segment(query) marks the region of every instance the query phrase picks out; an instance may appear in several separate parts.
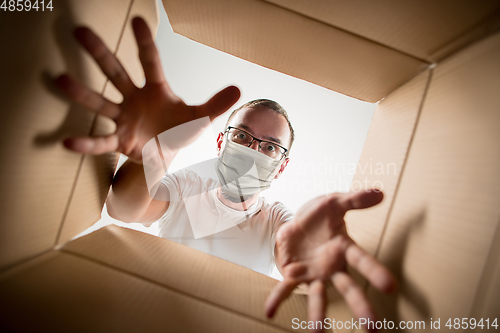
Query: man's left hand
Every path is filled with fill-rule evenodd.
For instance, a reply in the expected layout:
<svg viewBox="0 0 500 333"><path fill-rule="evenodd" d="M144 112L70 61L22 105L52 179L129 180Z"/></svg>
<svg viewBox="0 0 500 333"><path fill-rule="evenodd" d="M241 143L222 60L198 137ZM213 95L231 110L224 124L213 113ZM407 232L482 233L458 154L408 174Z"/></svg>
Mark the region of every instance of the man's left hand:
<svg viewBox="0 0 500 333"><path fill-rule="evenodd" d="M324 321L327 301L325 284L331 282L349 306L355 317L376 320L375 314L361 287L346 270L347 264L363 275L373 286L384 292L389 292L395 289L395 280L392 274L379 262L355 243L347 233L344 217L348 210L368 208L377 204L383 200L383 194L379 191L365 191L361 192L341 193L316 198L302 207L291 221L284 224L278 231L276 236L277 262L285 279L277 285L269 295L265 305L265 310L268 317L272 317L281 303L287 298L295 287L301 283L309 283L308 307L309 321Z"/></svg>

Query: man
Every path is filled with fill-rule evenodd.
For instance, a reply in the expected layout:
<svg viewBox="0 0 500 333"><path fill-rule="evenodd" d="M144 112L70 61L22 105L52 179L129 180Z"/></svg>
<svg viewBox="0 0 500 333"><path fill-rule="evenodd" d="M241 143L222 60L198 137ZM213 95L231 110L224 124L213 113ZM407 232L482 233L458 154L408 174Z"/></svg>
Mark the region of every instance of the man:
<svg viewBox="0 0 500 333"><path fill-rule="evenodd" d="M123 95L123 102L118 105L107 100L67 75L61 75L54 83L74 101L116 121L117 129L115 133L104 137L82 137L65 140L66 147L75 151L90 154L101 154L114 151L120 152L130 157L116 173L107 202L110 215L126 222L151 222L159 219L171 210L170 206L175 200L174 181L169 185L168 180L162 179L164 186L157 185L152 193L143 168L154 161L154 155L143 154L144 147L162 133L191 122L208 117L211 121L226 111L239 99L240 93L236 87L227 87L215 95L203 105L189 106L173 94L164 78L157 50L148 27L142 19L136 17L132 23L139 50L139 56L146 76L146 84L141 89L135 86L117 59L91 30L84 28L75 29L75 37L94 58L105 74ZM356 317L375 319L375 314L361 288L345 269L347 264L361 273L373 285L380 290L389 291L394 288L395 280L387 269L353 242L348 235L345 227L344 216L347 210L371 207L382 200L382 193L375 191L344 194L334 194L314 199L299 210L295 216L289 220L285 211L273 220L277 222L270 234L275 234L276 244L274 249L269 248L269 252L275 251L277 265L285 279L269 295L265 305L266 314L271 318L280 304L298 284L305 283L309 285L309 319L315 321L324 319L326 304L325 284L331 281L350 307ZM254 162L260 159L267 141L284 149L277 163L265 163L273 166L270 180L282 173L288 162L286 152L291 147L293 133L284 116L264 106L246 107L234 114L224 135L219 135L218 143L220 152L218 171L222 176L221 186L216 191L217 197L224 206L249 214L254 206L259 204L256 193L235 192L242 191L243 187L233 186L239 178L231 177L224 168L228 164L224 154L229 146L241 152L237 156L251 155ZM203 128L184 132L162 148L161 164L168 167L178 150L193 141ZM241 142L236 142L242 130L251 137L250 147L245 147L246 138L240 135ZM208 193L199 191L195 194ZM176 192L184 190L179 187Z"/></svg>
<svg viewBox="0 0 500 333"><path fill-rule="evenodd" d="M217 144L219 159L202 162L194 167L209 176L202 177L194 170L181 170L172 174L168 174L161 179L162 186L156 190L156 196L168 197L168 203L159 206L152 219L140 218L139 222L151 221L160 215L160 236L252 269L267 275L271 274L274 264L275 235L280 225L291 218L291 213L280 203L269 204L258 194L263 190L270 187L272 180L279 177L288 162L288 153L293 140L293 130L284 109L278 103L268 100L257 100L245 104L230 115L225 132L219 134ZM115 213L120 211L118 198L113 203L110 195L109 209ZM154 141L153 150L157 147ZM160 140L165 137L160 134Z"/></svg>

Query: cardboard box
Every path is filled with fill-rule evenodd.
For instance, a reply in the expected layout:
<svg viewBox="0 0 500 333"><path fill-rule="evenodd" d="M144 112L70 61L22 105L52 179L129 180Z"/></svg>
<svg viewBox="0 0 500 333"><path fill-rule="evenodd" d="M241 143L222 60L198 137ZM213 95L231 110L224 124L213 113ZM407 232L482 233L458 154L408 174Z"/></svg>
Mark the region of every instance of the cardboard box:
<svg viewBox="0 0 500 333"><path fill-rule="evenodd" d="M381 318L394 321L441 320L441 330L449 318L496 318L500 312L500 149L500 33L500 1L385 1L205 0L163 0L174 31L208 45L256 63L289 74L366 101L379 102L354 180L383 183L386 198L381 206L347 215L349 231L356 241L386 264L398 277L400 284L398 294L383 297L365 284L369 296ZM9 331L69 331L276 332L291 331L292 318L307 319L305 296L295 292L272 321L265 318L262 305L275 280L167 240L112 226L75 240L70 239L98 220L116 162L116 155L92 157L67 152L59 142L67 135L103 134L114 130L110 121L69 105L51 92L48 76L67 71L113 100L120 97L92 61L74 42L70 33L75 24L88 24L110 45L138 84L144 77L138 62L129 19L140 13L154 29L158 26L158 9L155 0L131 0L83 1L70 0L54 3L54 12L0 12L0 46L10 52L1 52L1 155L5 160L0 164L2 220L0 234L0 328ZM332 289L327 315L342 320L353 318L349 310ZM395 168L382 174L366 173L362 169L372 162Z"/></svg>
<svg viewBox="0 0 500 333"><path fill-rule="evenodd" d="M434 320L441 319L441 329L449 318L495 318L500 312L500 256L498 250L500 231L499 187L500 97L500 66L499 1L474 2L470 1L301 1L289 0L243 1L183 1L165 0L164 4L174 31L200 42L259 64L370 102L380 101L376 110L353 183L383 184L385 199L381 205L367 210L347 213L348 229L354 239L388 266L399 277L400 289L395 296L380 295L366 284L367 292L381 317L390 320ZM371 166L384 165L382 174L365 172Z"/></svg>

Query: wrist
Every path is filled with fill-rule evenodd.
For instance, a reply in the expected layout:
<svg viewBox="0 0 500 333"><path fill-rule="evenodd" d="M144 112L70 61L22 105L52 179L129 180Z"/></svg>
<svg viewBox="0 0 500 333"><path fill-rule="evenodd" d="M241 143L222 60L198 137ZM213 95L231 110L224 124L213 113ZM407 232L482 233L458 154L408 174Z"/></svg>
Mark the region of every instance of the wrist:
<svg viewBox="0 0 500 333"><path fill-rule="evenodd" d="M141 154L140 159L136 159L136 163L151 165L153 167L162 167L165 173L176 155L180 149L171 148L165 144L160 144L157 136L156 136L147 142L141 150Z"/></svg>

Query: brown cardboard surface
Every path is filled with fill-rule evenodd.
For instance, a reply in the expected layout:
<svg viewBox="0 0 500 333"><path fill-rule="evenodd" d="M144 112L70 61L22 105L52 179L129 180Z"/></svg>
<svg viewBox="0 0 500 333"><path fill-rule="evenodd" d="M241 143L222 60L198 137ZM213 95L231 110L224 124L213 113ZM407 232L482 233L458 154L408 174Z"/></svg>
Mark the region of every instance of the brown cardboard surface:
<svg viewBox="0 0 500 333"><path fill-rule="evenodd" d="M53 251L45 255L15 269L14 275L9 272L0 276L0 328L4 331L45 332L239 332L284 332L285 330L256 319L252 317L221 306L217 302L199 298L194 295L170 288L136 275L132 275L109 266L80 257L57 251ZM210 287L227 290L217 282ZM246 290L245 300L251 299L250 290Z"/></svg>
<svg viewBox="0 0 500 333"><path fill-rule="evenodd" d="M119 154L105 154L107 155L95 156L87 155L83 157L83 161L81 167L65 220L57 243L64 243L93 224L100 219L102 210L109 188ZM131 20L136 16L142 16L146 21L155 36L159 22L157 3L155 0L134 0L130 5L130 10L124 24L124 29L116 53L121 62L133 81L138 86L142 86L144 78L142 67L138 58L138 51L132 29ZM93 136L112 134L116 129L114 122L104 116L97 116L91 132ZM109 81L103 95L109 99L117 102L121 102L121 95Z"/></svg>
<svg viewBox="0 0 500 333"><path fill-rule="evenodd" d="M386 318L401 320L427 320L434 318L467 318L471 316L476 295L486 268L489 272L488 260L500 218L500 176L500 158L498 147L500 140L500 101L497 94L500 90L500 33L472 46L449 59L436 67L419 120L394 206L390 216L379 256L400 278L400 291L393 297L381 297L370 288L370 296ZM480 316L500 312L499 308L490 308Z"/></svg>
<svg viewBox="0 0 500 333"><path fill-rule="evenodd" d="M109 226L84 237L73 240L62 247L60 251L94 261L106 266L149 281L173 290L181 294L188 294L204 302L213 303L222 308L263 323L268 321L264 315L263 304L268 294L277 281L264 275L252 271L248 269L165 239L124 228ZM292 319L296 317L307 321L306 304L306 296L294 294L283 304L273 320L268 322L274 326L284 329L290 330L292 323ZM223 319L213 319L219 321Z"/></svg>
<svg viewBox="0 0 500 333"><path fill-rule="evenodd" d="M471 0L443 0L439 1L429 0L413 1L383 0L379 1L363 0L346 1L338 0L316 0L312 1L292 0L263 0L287 9L385 45L401 52L429 62L435 62L470 42L479 39L489 33L491 29L497 29L500 18L500 13L495 13L500 7L500 1L496 0L477 1Z"/></svg>
<svg viewBox="0 0 500 333"><path fill-rule="evenodd" d="M0 267L4 267L49 249L53 246L59 229L81 160L81 156L67 151L61 144L62 139L69 135L86 135L90 131L93 115L67 103L50 90L50 77L67 71L98 91L103 91L105 79L96 65L75 42L72 36L72 29L78 24L87 24L101 32L101 37L111 48L115 48L126 16L127 6L122 0L94 1L62 1L53 4L54 11L36 12L1 12L0 23L1 27L0 40L3 49L10 52L0 52L0 98L2 105L0 128L1 149L0 180L2 190L0 196L0 209L2 216L0 231Z"/></svg>
<svg viewBox="0 0 500 333"><path fill-rule="evenodd" d="M351 191L359 191L363 188L369 189L376 188L381 189L385 195L382 203L372 208L347 212L346 221L350 236L372 255L376 254L388 215L407 155L408 148L413 134L425 91L427 86L430 74L426 71L392 93L379 103L373 117L351 187Z"/></svg>
<svg viewBox="0 0 500 333"><path fill-rule="evenodd" d="M196 0L163 0L164 6L174 31L189 38L249 61L314 83L356 98L371 102L379 101L390 92L426 68L428 63L394 50L385 46L288 10L283 9L270 3L257 0L214 0L210 1Z"/></svg>
<svg viewBox="0 0 500 333"><path fill-rule="evenodd" d="M490 318L490 324L493 318L498 318L498 314L500 310L500 298L498 297L500 294L500 222L497 226L496 234L490 248L488 257L481 277L481 281L477 291L470 318ZM479 327L474 331L478 332L483 329Z"/></svg>

